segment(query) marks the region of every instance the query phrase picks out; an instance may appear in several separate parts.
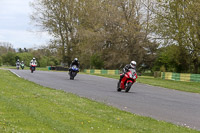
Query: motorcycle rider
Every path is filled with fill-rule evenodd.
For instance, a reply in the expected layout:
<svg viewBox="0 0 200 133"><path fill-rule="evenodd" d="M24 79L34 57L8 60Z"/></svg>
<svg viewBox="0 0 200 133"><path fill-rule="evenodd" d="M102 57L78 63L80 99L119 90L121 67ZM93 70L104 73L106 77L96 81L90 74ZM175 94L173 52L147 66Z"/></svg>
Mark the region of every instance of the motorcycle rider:
<svg viewBox="0 0 200 133"><path fill-rule="evenodd" d="M80 62L79 64L78 58L74 58L74 59L70 65L69 71L69 75L71 71L73 65L76 65L78 69L80 66Z"/></svg>
<svg viewBox="0 0 200 133"><path fill-rule="evenodd" d="M23 60L22 62L21 60L21 64L24 64Z"/></svg>
<svg viewBox="0 0 200 133"><path fill-rule="evenodd" d="M30 62L30 67L31 69L31 65L36 65L37 67L37 62L34 56L33 58Z"/></svg>
<svg viewBox="0 0 200 133"><path fill-rule="evenodd" d="M78 58L74 58L74 59L70 65L70 70L72 66L75 65L76 65L78 69L80 66L80 62L79 64Z"/></svg>
<svg viewBox="0 0 200 133"><path fill-rule="evenodd" d="M20 63L19 59L17 59L16 64L17 69L19 69Z"/></svg>
<svg viewBox="0 0 200 133"><path fill-rule="evenodd" d="M131 61L131 63L126 65L123 69L123 74L121 75L118 83L122 83L121 82L122 79L129 70L130 69L135 69L136 71L136 61Z"/></svg>
<svg viewBox="0 0 200 133"><path fill-rule="evenodd" d="M24 68L24 62L22 60L20 65L23 70Z"/></svg>
<svg viewBox="0 0 200 133"><path fill-rule="evenodd" d="M73 80L76 75L79 71L80 64L78 60L78 58L74 58L74 59L70 65L69 69L69 73L68 73L70 76L70 80ZM73 73L73 71L72 67L75 66L79 69L75 69L76 73Z"/></svg>

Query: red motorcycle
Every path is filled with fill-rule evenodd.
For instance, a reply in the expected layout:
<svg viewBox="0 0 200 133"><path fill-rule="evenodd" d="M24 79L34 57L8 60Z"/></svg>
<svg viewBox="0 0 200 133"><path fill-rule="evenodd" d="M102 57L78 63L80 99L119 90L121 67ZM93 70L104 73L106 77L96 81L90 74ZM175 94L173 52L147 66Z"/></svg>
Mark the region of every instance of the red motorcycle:
<svg viewBox="0 0 200 133"><path fill-rule="evenodd" d="M32 74L34 70L35 72L36 65L34 64L32 64L30 68L31 72Z"/></svg>
<svg viewBox="0 0 200 133"><path fill-rule="evenodd" d="M129 70L122 79L121 82L118 82L117 89L117 91L125 90L125 92L129 92L130 89L134 82L136 82L137 76L137 74L135 70L133 69L129 69ZM121 73L120 76L122 75Z"/></svg>

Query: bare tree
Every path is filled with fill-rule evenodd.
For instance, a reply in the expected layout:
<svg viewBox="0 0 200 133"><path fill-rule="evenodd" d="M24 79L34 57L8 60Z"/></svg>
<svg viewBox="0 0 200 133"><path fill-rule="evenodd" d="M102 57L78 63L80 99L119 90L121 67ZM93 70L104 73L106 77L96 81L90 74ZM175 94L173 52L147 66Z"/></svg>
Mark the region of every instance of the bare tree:
<svg viewBox="0 0 200 133"><path fill-rule="evenodd" d="M56 42L59 51L61 51L62 55L61 59L63 63L68 63L68 66L71 61L72 46L76 44L72 41L76 38L76 28L75 28L78 22L77 16L76 15L76 11L77 1L67 0L39 0L32 3L32 6L34 10L33 14L31 15L31 19L35 22L37 26L39 26L44 30L49 32L49 34L53 36L57 43Z"/></svg>

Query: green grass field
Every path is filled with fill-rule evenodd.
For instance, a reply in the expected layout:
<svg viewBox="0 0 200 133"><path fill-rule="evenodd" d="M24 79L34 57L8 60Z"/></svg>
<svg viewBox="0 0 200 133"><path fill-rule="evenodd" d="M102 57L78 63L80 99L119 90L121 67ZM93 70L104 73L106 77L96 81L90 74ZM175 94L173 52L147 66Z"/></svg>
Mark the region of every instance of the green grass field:
<svg viewBox="0 0 200 133"><path fill-rule="evenodd" d="M181 91L196 93L200 93L200 82L190 82L178 81L168 80L164 80L160 78L155 78L151 76L138 76L137 81L137 82L145 84L153 85L154 86L158 86L166 88L173 89ZM96 74L92 74L94 75L106 77L110 78L119 79L119 75L108 75Z"/></svg>
<svg viewBox="0 0 200 133"><path fill-rule="evenodd" d="M44 71L48 71L48 68L46 67L36 67L36 70ZM0 68L11 69L16 69L16 67L14 66L1 66ZM23 69L26 70L30 70L30 67L27 67L27 66ZM20 69L21 71L21 68Z"/></svg>
<svg viewBox="0 0 200 133"><path fill-rule="evenodd" d="M49 132L47 133L56 132L61 132L65 133L70 132L74 133L91 132L97 133L95 132L103 133L107 132L116 133L134 133L132 132L141 133L147 132L150 133L176 133L174 132L183 133L194 133L199 131L197 131L162 121L158 121L148 117L144 117L122 111L113 107L108 106L104 104L100 103L76 96L76 95L64 92L65 91L56 90L44 87L17 77L10 72L6 70L0 70L0 132L34 132Z"/></svg>

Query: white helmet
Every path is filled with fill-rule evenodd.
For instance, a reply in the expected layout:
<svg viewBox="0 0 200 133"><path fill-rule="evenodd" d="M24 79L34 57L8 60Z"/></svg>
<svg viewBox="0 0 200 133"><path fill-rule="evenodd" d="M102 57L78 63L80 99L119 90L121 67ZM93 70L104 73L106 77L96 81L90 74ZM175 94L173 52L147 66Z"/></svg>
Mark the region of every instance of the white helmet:
<svg viewBox="0 0 200 133"><path fill-rule="evenodd" d="M75 58L74 61L78 61L78 58Z"/></svg>
<svg viewBox="0 0 200 133"><path fill-rule="evenodd" d="M35 57L33 57L33 60L35 60Z"/></svg>
<svg viewBox="0 0 200 133"><path fill-rule="evenodd" d="M135 61L131 61L130 65L132 65L130 66L134 68L136 66L136 62Z"/></svg>

